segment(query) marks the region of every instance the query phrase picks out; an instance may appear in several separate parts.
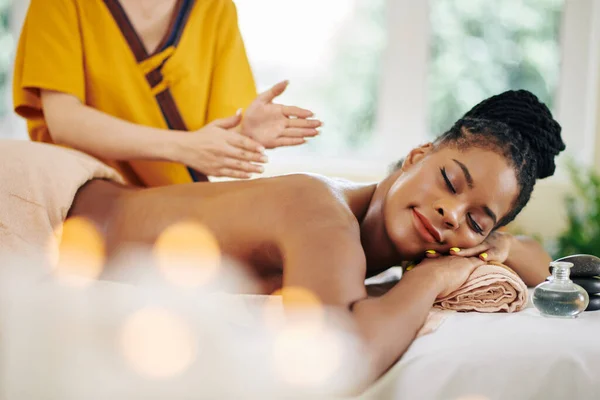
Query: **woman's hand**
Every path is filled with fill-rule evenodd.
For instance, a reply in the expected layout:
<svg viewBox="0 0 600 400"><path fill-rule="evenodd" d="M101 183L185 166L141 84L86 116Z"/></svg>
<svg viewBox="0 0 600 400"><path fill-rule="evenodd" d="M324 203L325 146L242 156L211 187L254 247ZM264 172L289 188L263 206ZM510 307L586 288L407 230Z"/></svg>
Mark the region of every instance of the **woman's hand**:
<svg viewBox="0 0 600 400"><path fill-rule="evenodd" d="M511 234L497 231L493 231L480 245L467 249L461 249L457 252L451 249L450 253L453 255L465 257L472 257L476 256L485 261L494 261L504 263L508 258L514 238Z"/></svg>
<svg viewBox="0 0 600 400"><path fill-rule="evenodd" d="M289 83L285 81L279 83L260 95L253 101L245 112L241 127L241 133L257 141L269 149L278 147L299 145L305 143L306 138L318 135L318 129L322 124L319 120L307 119L314 115L311 111L292 106L286 106L273 103L274 99L283 93Z"/></svg>
<svg viewBox="0 0 600 400"><path fill-rule="evenodd" d="M438 299L446 296L459 288L464 284L475 268L476 268L486 263L479 258L471 257L443 256L436 258L427 258L420 262L416 268L408 272L410 274L414 273L429 274L437 281L439 289Z"/></svg>
<svg viewBox="0 0 600 400"><path fill-rule="evenodd" d="M254 163L267 163L267 158L264 154L264 147L259 143L233 130L241 121L241 113L239 112L234 116L214 121L196 132L182 133L177 138L177 143L174 157L170 157L173 161L180 162L209 176L247 179L251 177L251 173L263 173L263 167Z"/></svg>

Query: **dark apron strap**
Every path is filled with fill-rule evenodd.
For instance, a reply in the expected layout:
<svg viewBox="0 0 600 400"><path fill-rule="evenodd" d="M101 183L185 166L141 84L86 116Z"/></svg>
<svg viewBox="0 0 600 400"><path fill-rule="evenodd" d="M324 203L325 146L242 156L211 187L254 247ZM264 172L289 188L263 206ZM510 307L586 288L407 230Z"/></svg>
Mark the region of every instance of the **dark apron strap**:
<svg viewBox="0 0 600 400"><path fill-rule="evenodd" d="M151 56L147 52L142 42L121 5L118 0L103 0L108 8L126 40L138 63L142 62ZM178 44L194 4L194 0L178 0L175 10L175 14L168 31L161 43L154 54L159 53L167 48ZM163 117L166 122L169 129L174 130L189 131L180 113L175 101L169 88L168 87L156 95L155 98L161 110ZM161 65L146 75L146 80L152 89L163 81L162 68L164 61ZM208 178L203 174L188 167L188 170L194 182L208 181Z"/></svg>

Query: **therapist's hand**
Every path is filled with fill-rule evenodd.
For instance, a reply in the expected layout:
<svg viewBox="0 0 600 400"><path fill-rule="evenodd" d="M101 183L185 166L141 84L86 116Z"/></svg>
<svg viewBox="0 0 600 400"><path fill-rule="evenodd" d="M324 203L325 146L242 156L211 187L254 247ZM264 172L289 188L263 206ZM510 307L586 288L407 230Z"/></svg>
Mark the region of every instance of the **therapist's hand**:
<svg viewBox="0 0 600 400"><path fill-rule="evenodd" d="M284 146L293 146L305 143L306 139L318 135L318 129L322 124L319 120L308 119L313 116L313 112L294 106L289 106L273 103L273 100L284 92L288 85L288 81L284 81L277 84L270 89L260 94L245 111L241 126L241 133L257 141L269 149Z"/></svg>
<svg viewBox="0 0 600 400"><path fill-rule="evenodd" d="M175 157L170 157L173 161L180 162L208 176L246 179L250 178L252 173L262 173L264 168L256 163L267 163L267 158L264 154L264 146L252 139L233 130L241 121L241 111L234 116L214 121L197 131L188 133L183 131L176 139Z"/></svg>

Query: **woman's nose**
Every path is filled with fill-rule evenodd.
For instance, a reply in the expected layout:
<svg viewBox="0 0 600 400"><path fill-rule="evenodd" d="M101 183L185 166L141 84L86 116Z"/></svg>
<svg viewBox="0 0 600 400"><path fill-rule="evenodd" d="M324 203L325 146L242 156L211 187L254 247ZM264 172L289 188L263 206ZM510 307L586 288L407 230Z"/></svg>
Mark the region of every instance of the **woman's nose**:
<svg viewBox="0 0 600 400"><path fill-rule="evenodd" d="M459 212L458 207L452 207L448 205L444 206L440 206L436 207L436 211L440 214L442 218L443 228L455 230L459 227Z"/></svg>

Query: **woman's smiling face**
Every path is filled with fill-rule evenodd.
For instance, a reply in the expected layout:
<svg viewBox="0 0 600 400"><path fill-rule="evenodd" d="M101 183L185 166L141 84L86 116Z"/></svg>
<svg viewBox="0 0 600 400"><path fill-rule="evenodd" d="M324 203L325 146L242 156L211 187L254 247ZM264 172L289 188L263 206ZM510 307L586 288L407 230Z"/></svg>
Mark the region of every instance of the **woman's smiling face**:
<svg viewBox="0 0 600 400"><path fill-rule="evenodd" d="M429 249L444 253L452 247L469 248L480 244L494 228L499 220L510 211L518 194L519 189L514 170L503 156L493 151L474 147L462 151L450 145L435 149L429 144L413 150L406 159L397 178L385 195L382 211L385 229L388 236L400 254L406 259L420 258Z"/></svg>

